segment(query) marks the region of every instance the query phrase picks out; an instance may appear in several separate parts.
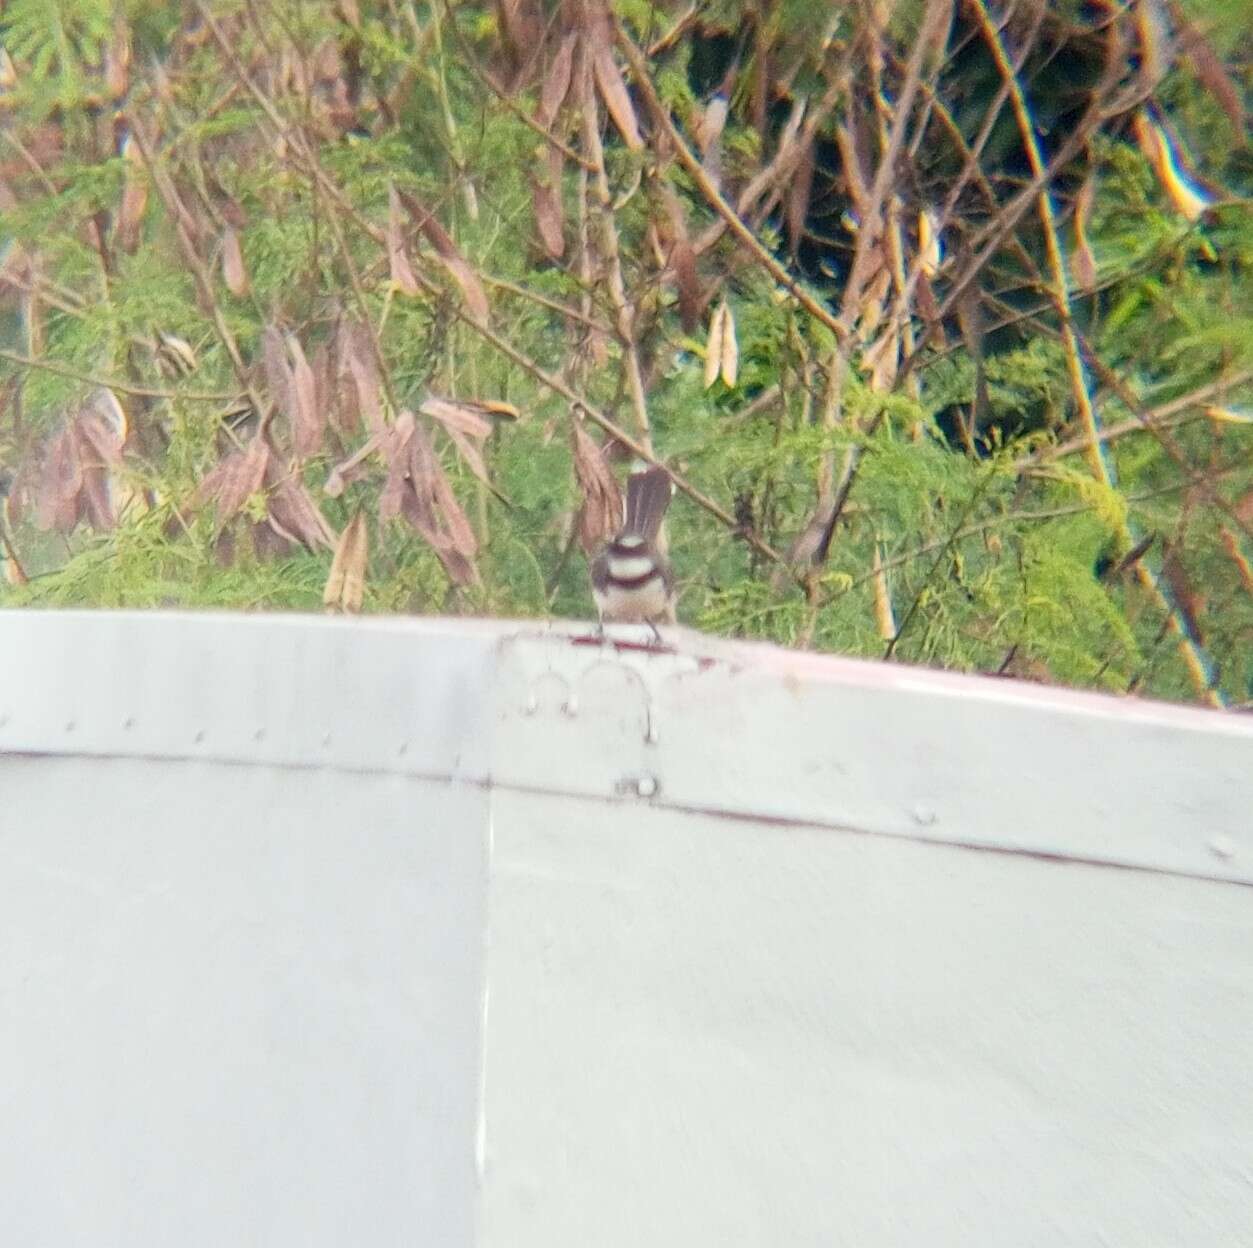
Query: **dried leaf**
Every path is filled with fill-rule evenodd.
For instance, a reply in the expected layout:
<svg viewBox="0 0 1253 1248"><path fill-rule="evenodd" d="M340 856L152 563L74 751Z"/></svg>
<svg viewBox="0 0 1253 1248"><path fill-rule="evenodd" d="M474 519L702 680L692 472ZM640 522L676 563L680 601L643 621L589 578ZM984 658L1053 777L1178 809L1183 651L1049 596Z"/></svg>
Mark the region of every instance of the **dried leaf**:
<svg viewBox="0 0 1253 1248"><path fill-rule="evenodd" d="M66 427L47 445L40 467L39 477L34 489L35 521L38 527L44 530L55 530L64 534L72 532L78 521L79 496L83 486L83 472L76 439L72 429Z"/></svg>
<svg viewBox="0 0 1253 1248"><path fill-rule="evenodd" d="M704 389L709 389L717 378L721 368L723 349L723 342L727 312L726 302L722 301L717 306L711 318L705 353L704 378Z"/></svg>
<svg viewBox="0 0 1253 1248"><path fill-rule="evenodd" d="M127 432L127 416L114 394L100 386L46 448L35 486L36 522L42 528L69 535L82 520L96 530L111 530L117 521L113 503L113 480L109 470L122 465L122 448Z"/></svg>
<svg viewBox="0 0 1253 1248"><path fill-rule="evenodd" d="M467 435L456 429L450 427L446 432L463 460L478 480L491 489L491 483L485 463L480 450L470 439Z"/></svg>
<svg viewBox="0 0 1253 1248"><path fill-rule="evenodd" d="M1169 20L1162 0L1141 0L1133 6L1139 41L1140 82L1143 88L1149 91L1155 90L1166 72L1172 57L1172 43Z"/></svg>
<svg viewBox="0 0 1253 1248"><path fill-rule="evenodd" d="M582 497L578 515L577 528L580 544L586 554L591 555L619 530L623 521L624 511L622 495L617 480L601 449L577 421L571 425L575 474Z"/></svg>
<svg viewBox="0 0 1253 1248"><path fill-rule="evenodd" d="M295 335L287 335L286 342L292 381L291 388L292 410L289 415L293 426L293 448L300 459L314 454L321 448L325 432L326 418L325 409L318 407L315 376Z"/></svg>
<svg viewBox="0 0 1253 1248"><path fill-rule="evenodd" d="M340 410L341 391L333 357L331 342L323 341L315 346L309 360L314 382L314 402L318 411L325 413L327 422L335 427L337 432L343 432L343 424L336 418L341 415ZM354 404L350 410L350 416L355 418L356 412Z"/></svg>
<svg viewBox="0 0 1253 1248"><path fill-rule="evenodd" d="M675 272L681 319L685 332L690 333L696 328L700 314L701 290L694 249L690 239L682 203L670 186L663 185L662 191L666 214L663 224L670 241L669 261Z"/></svg>
<svg viewBox="0 0 1253 1248"><path fill-rule="evenodd" d="M75 438L82 469L82 487L78 501L78 516L96 531L107 531L115 528L116 520L110 476L107 468L96 456L84 437L81 428L75 428Z"/></svg>
<svg viewBox="0 0 1253 1248"><path fill-rule="evenodd" d="M734 388L738 375L739 354L737 337L733 314L725 299L723 303L724 315L720 357L720 374L724 384L729 388Z"/></svg>
<svg viewBox="0 0 1253 1248"><path fill-rule="evenodd" d="M859 336L862 341L870 340L881 321L886 310L891 284L891 273L883 261L878 248L874 249L879 255L879 266L873 278L866 286L858 311L856 321ZM926 276L924 271L920 276L924 280Z"/></svg>
<svg viewBox="0 0 1253 1248"><path fill-rule="evenodd" d="M564 212L561 194L564 157L557 148L549 148L547 155L548 168L546 177L535 179L533 183L533 202L538 232L546 253L553 259L560 259L565 250L564 229Z"/></svg>
<svg viewBox="0 0 1253 1248"><path fill-rule="evenodd" d="M577 31L572 31L566 35L552 61L542 87L540 107L536 117L537 122L546 130L551 126L567 96L570 84L574 49L579 37Z"/></svg>
<svg viewBox="0 0 1253 1248"><path fill-rule="evenodd" d="M266 521L251 526L251 535L254 553L258 561L285 558L289 557L297 544L295 540L281 533L268 516Z"/></svg>
<svg viewBox="0 0 1253 1248"><path fill-rule="evenodd" d="M108 463L120 464L122 448L129 433L129 423L124 409L114 393L105 387L98 387L92 391L79 413L79 425L90 426L90 439Z"/></svg>
<svg viewBox="0 0 1253 1248"><path fill-rule="evenodd" d="M1178 547L1163 540L1164 555L1160 572L1160 579L1169 589L1169 596L1176 610L1183 618L1188 634L1201 645L1205 644L1205 632L1202 621L1209 611L1209 602L1205 594L1199 588L1190 570L1184 567Z"/></svg>
<svg viewBox="0 0 1253 1248"><path fill-rule="evenodd" d="M594 327L587 333L586 340L588 353L597 368L604 368L608 365L610 357L609 337L600 327Z"/></svg>
<svg viewBox="0 0 1253 1248"><path fill-rule="evenodd" d="M560 259L564 253L565 246L561 205L551 186L536 180L533 186L533 205L538 233L546 254L553 260Z"/></svg>
<svg viewBox="0 0 1253 1248"><path fill-rule="evenodd" d="M119 5L113 38L105 51L104 68L105 87L110 101L119 102L125 97L128 88L131 46L123 12Z"/></svg>
<svg viewBox="0 0 1253 1248"><path fill-rule="evenodd" d="M883 564L881 545L876 541L873 554L872 573L875 618L880 636L885 640L891 640L896 636L897 630L886 573Z"/></svg>
<svg viewBox="0 0 1253 1248"><path fill-rule="evenodd" d="M184 338L158 330L157 362L159 366L176 377L187 377L198 368L198 360L192 347Z"/></svg>
<svg viewBox="0 0 1253 1248"><path fill-rule="evenodd" d="M1075 199L1073 225L1075 244L1070 259L1070 267L1076 284L1080 290L1091 291L1097 283L1097 266L1087 235L1087 227L1090 221L1095 198L1096 179L1091 175L1085 181Z"/></svg>
<svg viewBox="0 0 1253 1248"><path fill-rule="evenodd" d="M918 214L918 263L920 272L928 278L934 278L938 273L943 260L943 250L937 220L933 211L924 207Z"/></svg>
<svg viewBox="0 0 1253 1248"><path fill-rule="evenodd" d="M721 90L711 97L708 103L694 118L693 135L698 152L704 160L719 143L728 117L728 98Z"/></svg>
<svg viewBox="0 0 1253 1248"><path fill-rule="evenodd" d="M379 517L381 524L402 514L432 548L455 584L465 585L478 582L478 573L473 561L477 551L477 539L449 484L425 430L416 424L413 413L406 411L400 414L383 449L389 465L388 479L380 496Z"/></svg>
<svg viewBox="0 0 1253 1248"><path fill-rule="evenodd" d="M839 152L847 190L853 206L853 213L856 219L864 212L870 194L864 171L864 165L856 132L849 124L841 121L835 125L835 141Z"/></svg>
<svg viewBox="0 0 1253 1248"><path fill-rule="evenodd" d="M460 253L452 239L433 215L428 211L409 193L401 192L399 197L417 225L434 248L439 258L461 290L467 310L476 321L486 324L490 312L485 290L476 272Z"/></svg>
<svg viewBox="0 0 1253 1248"><path fill-rule="evenodd" d="M268 522L281 536L297 541L311 551L321 548L334 550L338 537L316 505L294 469L282 468L275 456L271 455L266 473Z"/></svg>
<svg viewBox="0 0 1253 1248"><path fill-rule="evenodd" d="M88 480L88 473L96 473L104 479L99 488L108 488L109 470L122 464L122 449L126 434L125 414L119 408L116 417L105 408L101 410L88 404L75 420L72 428L75 441L75 450L84 471L84 487L99 493L98 482ZM94 515L108 518L104 525L93 522L93 527L112 527L112 508L97 507ZM117 402L110 392L105 392L116 406Z"/></svg>
<svg viewBox="0 0 1253 1248"><path fill-rule="evenodd" d="M939 304L930 281L925 274L919 273L915 289L915 301L921 315L928 325L932 327L933 336L943 332L939 324Z"/></svg>
<svg viewBox="0 0 1253 1248"><path fill-rule="evenodd" d="M537 20L534 14L518 0L498 0L496 5L499 24L505 39L515 56L520 59L531 55L536 42L537 30Z"/></svg>
<svg viewBox="0 0 1253 1248"><path fill-rule="evenodd" d="M424 430L418 427L411 445L415 469L415 481L429 482L433 499L443 522L443 527L454 550L469 561L477 554L478 542L469 521L453 492L433 447Z"/></svg>
<svg viewBox="0 0 1253 1248"><path fill-rule="evenodd" d="M127 254L134 254L139 246L142 222L148 202L148 188L146 182L128 172L123 188L122 198L117 220L116 235L118 246Z"/></svg>
<svg viewBox="0 0 1253 1248"><path fill-rule="evenodd" d="M603 45L596 50L593 61L593 67L596 83L610 116L628 148L633 151L640 151L644 146L634 109L625 82L608 45Z"/></svg>
<svg viewBox="0 0 1253 1248"><path fill-rule="evenodd" d="M277 407L290 418L294 407L294 380L283 334L274 325L267 325L263 330L261 340L263 368L270 393Z"/></svg>
<svg viewBox="0 0 1253 1248"><path fill-rule="evenodd" d="M358 509L340 536L335 549L323 596L323 605L330 607L340 606L347 612L360 612L363 602L368 550L368 530L364 512Z"/></svg>
<svg viewBox="0 0 1253 1248"><path fill-rule="evenodd" d="M430 395L422 404L419 410L442 424L450 431L454 429L473 437L486 438L492 432L492 425L485 415L481 405Z"/></svg>
<svg viewBox="0 0 1253 1248"><path fill-rule="evenodd" d="M339 497L346 486L364 475L363 465L369 455L381 449L392 432L388 430L384 430L371 435L363 445L351 456L333 467L323 488L324 492L330 497Z"/></svg>
<svg viewBox="0 0 1253 1248"><path fill-rule="evenodd" d="M39 494L43 477L44 463L38 456L29 456L22 461L13 477L3 501L3 515L13 527L23 522L30 506L38 507Z"/></svg>
<svg viewBox="0 0 1253 1248"><path fill-rule="evenodd" d="M460 288L467 308L472 318L482 325L488 323L489 307L485 290L477 274L467 262L460 255L452 257L441 257L447 269Z"/></svg>
<svg viewBox="0 0 1253 1248"><path fill-rule="evenodd" d="M264 437L257 434L244 450L231 452L203 480L192 501L193 507L212 501L215 507L216 524L219 532L238 514L248 500L261 489L271 458L270 448Z"/></svg>
<svg viewBox="0 0 1253 1248"><path fill-rule="evenodd" d="M337 354L341 373L346 366L353 380L357 398L357 407L367 427L373 432L379 432L385 428L381 398L381 380L368 330L358 322L345 320L341 322L337 338Z"/></svg>
<svg viewBox="0 0 1253 1248"><path fill-rule="evenodd" d="M861 360L861 370L869 374L868 385L871 390L880 393L889 393L895 382L900 360L900 336L898 323L894 317L881 336L864 353Z"/></svg>
<svg viewBox="0 0 1253 1248"><path fill-rule="evenodd" d="M797 164L787 196L785 221L790 253L795 256L805 233L805 227L810 205L815 167L814 147L812 139L805 144Z"/></svg>
<svg viewBox="0 0 1253 1248"><path fill-rule="evenodd" d="M685 237L676 240L672 253L672 258L676 279L681 323L686 333L692 331L699 321L702 292L697 268L695 251L689 239Z"/></svg>
<svg viewBox="0 0 1253 1248"><path fill-rule="evenodd" d="M420 294L420 288L409 262L404 246L400 199L395 187L389 186L389 210L386 243L391 281L402 293L412 296Z"/></svg>
<svg viewBox="0 0 1253 1248"><path fill-rule="evenodd" d="M104 239L104 228L107 223L107 214L99 210L86 219L82 225L82 236L90 248L97 253L103 264L108 264L108 253Z"/></svg>
<svg viewBox="0 0 1253 1248"><path fill-rule="evenodd" d="M409 442L415 430L415 418L412 412L404 411L398 415L395 424L381 437L380 446L388 467L388 477L380 494L379 520L382 524L401 515L404 497L411 484L409 478Z"/></svg>
<svg viewBox="0 0 1253 1248"><path fill-rule="evenodd" d="M438 421L448 434L462 458L477 478L486 485L491 485L481 451L470 439L485 439L492 432L492 425L481 405L431 396L426 399L420 409L425 414Z"/></svg>
<svg viewBox="0 0 1253 1248"><path fill-rule="evenodd" d="M465 585L479 582L478 573L473 561L477 551L477 541L468 520L453 493L428 437L422 427L416 427L409 443L412 487L405 513L418 531L432 547L454 584Z"/></svg>
<svg viewBox="0 0 1253 1248"><path fill-rule="evenodd" d="M223 278L229 291L237 297L245 297L249 290L249 281L237 233L234 228L228 225L224 232L222 242L222 264Z"/></svg>

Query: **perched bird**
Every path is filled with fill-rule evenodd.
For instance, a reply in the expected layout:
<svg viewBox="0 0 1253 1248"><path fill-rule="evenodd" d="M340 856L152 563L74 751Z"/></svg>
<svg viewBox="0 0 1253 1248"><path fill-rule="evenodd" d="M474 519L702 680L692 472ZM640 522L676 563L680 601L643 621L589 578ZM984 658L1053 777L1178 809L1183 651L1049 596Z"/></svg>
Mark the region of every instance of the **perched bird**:
<svg viewBox="0 0 1253 1248"><path fill-rule="evenodd" d="M673 489L669 475L664 468L651 467L633 472L628 481L624 526L591 563L591 580L594 598L602 626L606 621L648 623L656 630L656 623L673 621L674 592L673 575L668 562L657 546L657 538Z"/></svg>

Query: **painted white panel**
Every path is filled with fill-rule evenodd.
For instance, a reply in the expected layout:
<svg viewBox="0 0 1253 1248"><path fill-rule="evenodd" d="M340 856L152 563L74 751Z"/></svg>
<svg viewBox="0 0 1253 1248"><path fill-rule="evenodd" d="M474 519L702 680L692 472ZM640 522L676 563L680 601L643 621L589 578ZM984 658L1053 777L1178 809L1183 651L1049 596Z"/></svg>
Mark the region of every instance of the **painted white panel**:
<svg viewBox="0 0 1253 1248"><path fill-rule="evenodd" d="M158 758L189 758L304 767L327 767L482 780L491 739L483 721L499 626L481 621L375 619L366 621L263 615L0 611L0 750Z"/></svg>
<svg viewBox="0 0 1253 1248"><path fill-rule="evenodd" d="M357 1245L821 1244L1047 1248L1063 1243L1244 1245L1253 1219L1253 927L1253 718L738 645L670 629L662 652L630 628L597 645L584 625L474 621L0 612L0 1216L6 1245Z"/></svg>
<svg viewBox="0 0 1253 1248"><path fill-rule="evenodd" d="M608 797L643 780L657 805L797 821L949 843L967 843L1253 882L1253 718L887 664L871 663L676 635L678 653L567 644L521 632L504 640L495 692L500 704L493 775L498 784Z"/></svg>
<svg viewBox="0 0 1253 1248"><path fill-rule="evenodd" d="M490 1248L551 1248L555 1245L925 1245L929 1248L1055 1248L1060 1244L1240 1246L1253 1225L1253 1092L1247 1039L1253 1034L1253 897L1246 887L823 830L768 827L695 815L504 793L494 799L486 1079L485 1244Z"/></svg>
<svg viewBox="0 0 1253 1248"><path fill-rule="evenodd" d="M595 645L587 625L461 620L340 620L317 617L0 612L0 750L160 758L198 758L399 773L606 798L646 791L655 804L1133 865L1253 883L1253 718L979 678L722 642L675 628L661 653L639 643L649 630L619 629L609 644Z"/></svg>
<svg viewBox="0 0 1253 1248"><path fill-rule="evenodd" d="M0 756L0 1241L23 1248L96 1246L465 1245L473 1242L487 796L483 792L388 776L190 763Z"/></svg>

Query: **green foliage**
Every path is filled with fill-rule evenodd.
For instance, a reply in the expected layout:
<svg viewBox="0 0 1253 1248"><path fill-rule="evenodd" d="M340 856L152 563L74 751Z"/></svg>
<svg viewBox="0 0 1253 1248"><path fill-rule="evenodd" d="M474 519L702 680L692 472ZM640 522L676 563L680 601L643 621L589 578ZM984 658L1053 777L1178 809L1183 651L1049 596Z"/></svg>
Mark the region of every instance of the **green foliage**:
<svg viewBox="0 0 1253 1248"><path fill-rule="evenodd" d="M628 151L603 84L574 82L548 128L583 164L561 157L561 257L548 254L538 224L537 187L553 174L535 115L570 19L543 8L548 24L518 35L496 5L361 5L359 28L330 4L252 5L216 18L225 43L162 4L14 0L0 19L18 79L10 94L2 232L0 468L16 474L6 530L30 583L0 587L2 604L318 610L332 553L311 534L266 535L280 478L272 474L222 523L199 490L255 436L238 405L260 399L274 459L338 534L359 506L370 519L364 610L589 616L590 602L574 520L582 501L570 464L571 403L542 380L546 372L655 453L743 530L679 497L666 525L686 622L715 633L1158 696L1243 702L1252 698L1253 425L1237 421L1253 402L1253 168L1222 104L1186 61L1167 77L1152 103L1182 151L1225 192L1199 221L1184 220L1117 109L1104 115L1052 187L1063 248L1076 247L1075 191L1090 173L1097 188L1086 230L1098 271L1094 290L1073 282L1067 312L1080 355L1064 340L1040 217L1024 212L972 283L981 314L973 328L947 300L966 245L1020 188L1025 159L1013 110L1001 108L980 157L995 206L968 184L944 229L946 265L933 280L938 322L910 289L908 366L883 379L870 363L899 287L872 331L835 324L859 237L839 139L863 146L869 186L924 6L897 5L879 30L853 5L826 31L800 0L762 7L720 0L671 40L677 9L636 0L613 7L638 44L663 46L651 65L655 91L689 145L713 87L732 74L731 112L717 146L721 192L730 204L772 159L796 97L812 111L842 64L850 76L819 130L804 242L792 238L789 164L769 194L740 208L756 239L830 315L818 319L721 225L720 213L633 90L645 151ZM340 358L345 324L366 325L381 354L378 405L389 427L432 394L513 403L522 414L477 442L492 488L439 422L418 416L475 539L472 576L458 576L410 521L378 517L388 464L380 446L336 498L323 486L368 437L346 414L354 376L320 374L321 445L298 456L294 418L264 360L265 331L292 336L317 370ZM48 533L49 452L101 381L126 405L127 454L109 469L118 524ZM1090 83L1094 35L1075 6L1056 6L1022 77L1044 142L1075 122L1041 86L1071 75L1070 102ZM965 159L932 111L922 134L911 130L891 188L902 273L912 266L918 206L943 204ZM977 32L958 15L953 57L930 83L968 144L976 142L1002 81ZM710 313L724 297L734 317L739 367L732 383L703 381ZM824 559L788 561L785 556L841 480L850 483ZM417 202L398 225L419 292L408 294L388 263L391 187ZM683 325L675 260L678 227L697 253L699 325ZM1100 467L1083 453L1076 370L1108 441ZM1213 47L1238 58L1233 7L1207 10ZM468 270L490 300L489 337L466 316ZM132 249L121 244L118 223L140 187L148 196ZM107 68L121 63L120 28L130 39L130 79L114 99ZM238 242L247 289L226 277L227 223ZM604 177L582 127L583 108L595 108ZM186 376L161 346L172 335L195 357ZM115 137L132 126L152 157L120 152ZM646 386L647 435L632 398L635 363ZM448 235L455 259L420 222L426 210ZM1210 675L1199 683L1178 633ZM635 362L617 331L632 326ZM1238 418L1204 419L1209 403ZM1120 563L1147 536L1139 562Z"/></svg>

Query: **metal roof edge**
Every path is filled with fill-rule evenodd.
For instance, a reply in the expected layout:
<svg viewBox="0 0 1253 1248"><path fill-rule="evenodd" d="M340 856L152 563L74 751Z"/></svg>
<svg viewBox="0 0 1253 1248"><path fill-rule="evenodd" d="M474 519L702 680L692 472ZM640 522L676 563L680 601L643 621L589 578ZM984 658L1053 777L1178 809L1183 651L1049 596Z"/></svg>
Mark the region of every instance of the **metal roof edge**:
<svg viewBox="0 0 1253 1248"><path fill-rule="evenodd" d="M582 623L398 617L356 619L272 614L0 611L0 758L5 752L176 759L393 773L600 800L645 802L689 810L1253 883L1253 721L1231 714L721 640L675 628L658 648L646 630L622 628L601 641Z"/></svg>

